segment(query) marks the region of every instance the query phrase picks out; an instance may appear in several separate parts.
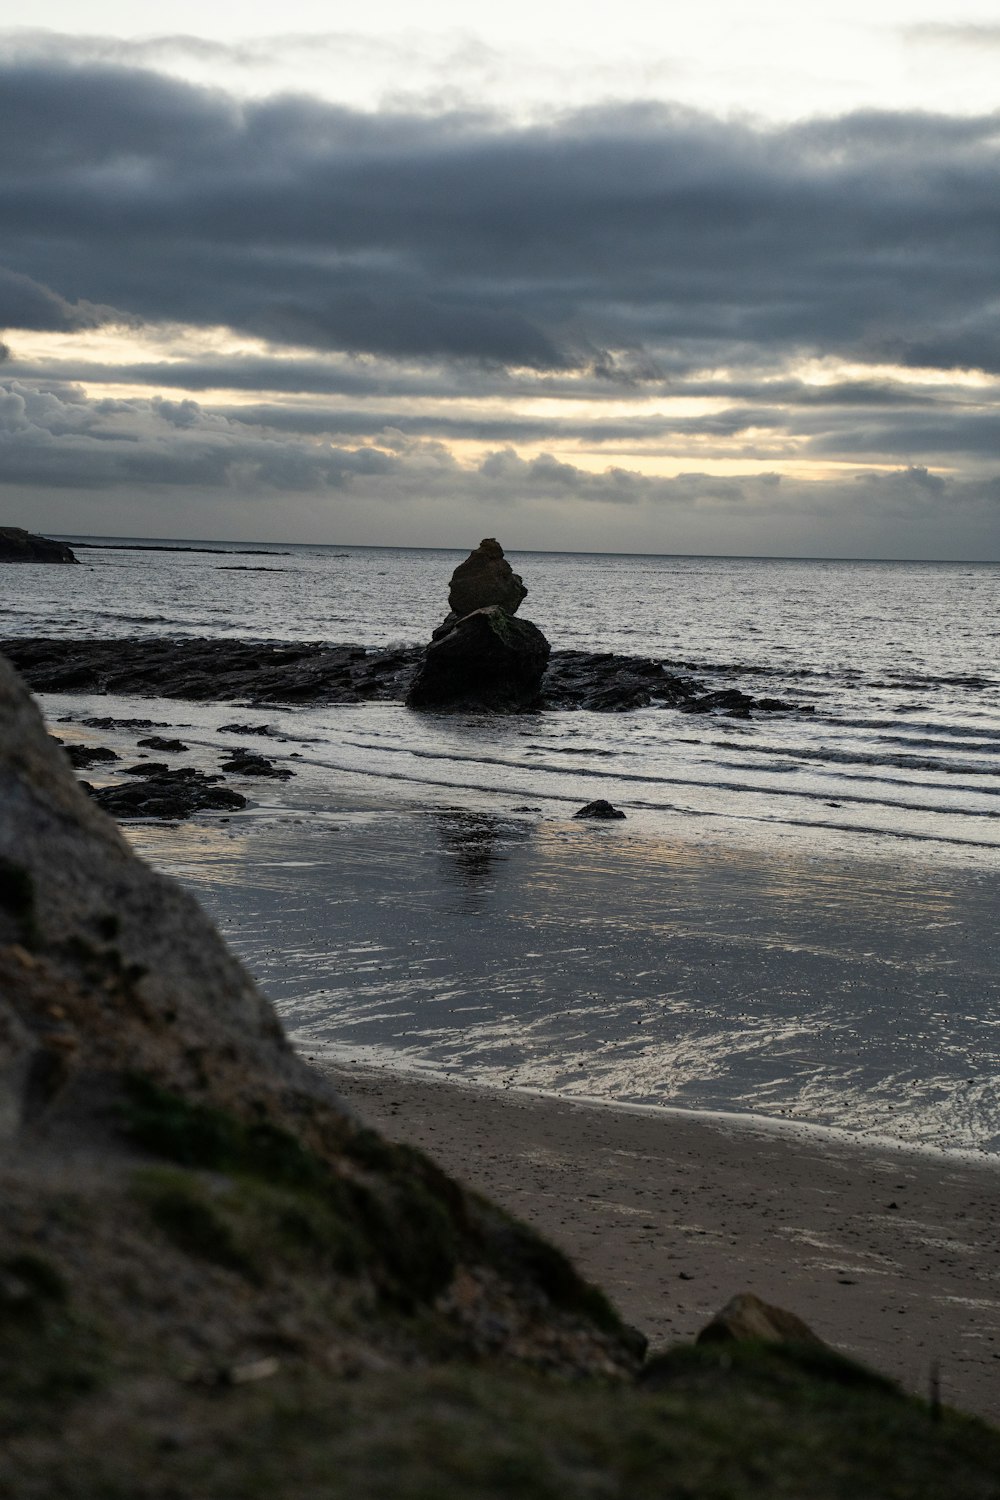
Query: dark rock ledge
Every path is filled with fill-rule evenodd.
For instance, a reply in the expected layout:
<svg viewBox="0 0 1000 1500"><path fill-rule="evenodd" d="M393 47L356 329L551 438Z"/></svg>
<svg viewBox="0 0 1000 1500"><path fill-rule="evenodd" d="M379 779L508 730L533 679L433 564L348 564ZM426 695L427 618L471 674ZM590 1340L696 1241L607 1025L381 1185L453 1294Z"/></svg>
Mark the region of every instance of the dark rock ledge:
<svg viewBox="0 0 1000 1500"><path fill-rule="evenodd" d="M358 645L329 645L313 642L270 645L230 640L152 638L144 640L13 639L0 641L0 648L36 692L87 692L254 704L281 703L330 705L404 701L424 654L420 646L370 650ZM619 712L654 706L694 713L714 712L744 718L756 712L812 712L812 707L771 697L754 697L734 687L716 691L696 677L677 674L655 660L606 652L552 650L542 681L539 708Z"/></svg>
<svg viewBox="0 0 1000 1500"><path fill-rule="evenodd" d="M0 527L0 563L75 564L79 561L69 546L62 542L31 533L20 527Z"/></svg>

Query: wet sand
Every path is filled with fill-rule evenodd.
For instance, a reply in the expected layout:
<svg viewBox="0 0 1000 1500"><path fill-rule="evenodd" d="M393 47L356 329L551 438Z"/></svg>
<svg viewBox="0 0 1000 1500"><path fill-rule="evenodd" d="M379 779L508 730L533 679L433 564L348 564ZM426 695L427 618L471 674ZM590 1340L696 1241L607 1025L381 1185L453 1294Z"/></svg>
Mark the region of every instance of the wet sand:
<svg viewBox="0 0 1000 1500"><path fill-rule="evenodd" d="M608 1291L624 1316L647 1334L652 1348L691 1338L729 1296L746 1289L797 1312L825 1339L926 1396L933 1363L938 1362L944 1401L1000 1421L1000 1167L963 1158L853 1142L836 1135L681 1112L626 1110L507 1091L481 1089L368 1067L319 1061L362 1119L396 1139L426 1148L444 1168L503 1204L567 1251L584 1273Z"/></svg>

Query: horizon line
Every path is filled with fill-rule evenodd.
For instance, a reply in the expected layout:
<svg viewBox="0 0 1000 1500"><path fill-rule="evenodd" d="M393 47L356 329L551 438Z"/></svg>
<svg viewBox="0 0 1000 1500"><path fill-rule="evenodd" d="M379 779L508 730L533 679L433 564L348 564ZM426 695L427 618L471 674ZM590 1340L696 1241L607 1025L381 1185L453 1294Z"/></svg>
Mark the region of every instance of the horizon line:
<svg viewBox="0 0 1000 1500"><path fill-rule="evenodd" d="M605 557L635 557L767 561L853 562L1000 566L1000 558L973 559L965 557L943 558L830 554L809 554L616 551L609 549L514 547L504 547L504 553ZM196 543L205 546L348 548L358 550L407 550L463 553L476 547L428 544L332 542L179 536L154 536L130 533L45 532L60 541L98 542L103 541L157 543L171 545Z"/></svg>

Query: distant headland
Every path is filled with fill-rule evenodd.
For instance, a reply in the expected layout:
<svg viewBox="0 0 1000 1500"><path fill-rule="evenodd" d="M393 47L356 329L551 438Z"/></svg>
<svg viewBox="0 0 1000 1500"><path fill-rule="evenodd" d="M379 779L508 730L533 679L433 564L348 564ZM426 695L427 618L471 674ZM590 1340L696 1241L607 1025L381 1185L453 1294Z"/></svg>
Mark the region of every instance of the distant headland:
<svg viewBox="0 0 1000 1500"><path fill-rule="evenodd" d="M42 563L75 564L79 561L69 546L62 542L31 533L25 529L14 527L0 527L0 563Z"/></svg>

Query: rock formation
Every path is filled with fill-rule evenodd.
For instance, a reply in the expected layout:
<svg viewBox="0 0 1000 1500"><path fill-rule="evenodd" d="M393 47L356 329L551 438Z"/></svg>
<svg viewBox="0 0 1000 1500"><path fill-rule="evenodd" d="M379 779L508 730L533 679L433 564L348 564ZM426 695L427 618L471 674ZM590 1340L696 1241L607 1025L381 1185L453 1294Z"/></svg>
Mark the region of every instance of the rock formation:
<svg viewBox="0 0 1000 1500"><path fill-rule="evenodd" d="M449 589L449 608L457 620L479 609L499 605L510 615L515 614L528 591L519 575L514 574L500 544L494 538L485 538L453 572Z"/></svg>
<svg viewBox="0 0 1000 1500"><path fill-rule="evenodd" d="M435 630L405 700L410 707L484 707L494 709L522 709L536 705L550 651L549 643L534 623L514 616L528 591L519 576L513 573L497 541L486 538L453 573L449 591L450 613L441 626Z"/></svg>
<svg viewBox="0 0 1000 1500"><path fill-rule="evenodd" d="M763 1300L751 1293L742 1293L732 1298L705 1326L698 1335L698 1344L752 1341L825 1346L809 1326L795 1314Z"/></svg>
<svg viewBox="0 0 1000 1500"><path fill-rule="evenodd" d="M583 806L573 814L574 818L583 819L606 820L618 820L623 819L627 816L623 811L615 807L607 799L596 799Z"/></svg>
<svg viewBox="0 0 1000 1500"><path fill-rule="evenodd" d="M181 820L203 811L233 811L247 806L247 798L231 788L219 785L223 777L210 775L193 768L171 769L162 762L144 762L125 768L124 773L131 780L94 788L84 784L100 807L118 819L150 818Z"/></svg>
<svg viewBox="0 0 1000 1500"><path fill-rule="evenodd" d="M0 563L12 562L74 564L79 562L69 546L61 542L31 533L21 528L11 527L0 527Z"/></svg>
<svg viewBox="0 0 1000 1500"><path fill-rule="evenodd" d="M115 825L84 792L22 685L0 658L0 1202L0 1429L6 1408L7 1300L56 1297L59 1328L77 1328L112 1386L130 1371L190 1368L209 1378L275 1354L299 1368L335 1368L360 1347L386 1367L423 1358L431 1347L445 1358L483 1354L547 1368L620 1375L634 1369L642 1343L561 1255L497 1209L464 1190L417 1152L391 1146L357 1125L324 1079L293 1052L270 1005L226 948L193 898L139 861ZM42 1357L18 1323L18 1362Z"/></svg>
<svg viewBox="0 0 1000 1500"><path fill-rule="evenodd" d="M144 638L91 640L23 637L0 639L0 652L9 658L36 692L103 693L259 704L284 703L350 704L403 701L426 655L422 647L369 648L294 641L275 645L233 640ZM813 705L767 697L753 698L736 689L713 690L694 676L677 674L656 660L613 653L562 649L551 652L542 683L541 707L618 713L646 707L745 717L750 713L814 713ZM457 623L451 614L433 633L434 640L445 638Z"/></svg>

